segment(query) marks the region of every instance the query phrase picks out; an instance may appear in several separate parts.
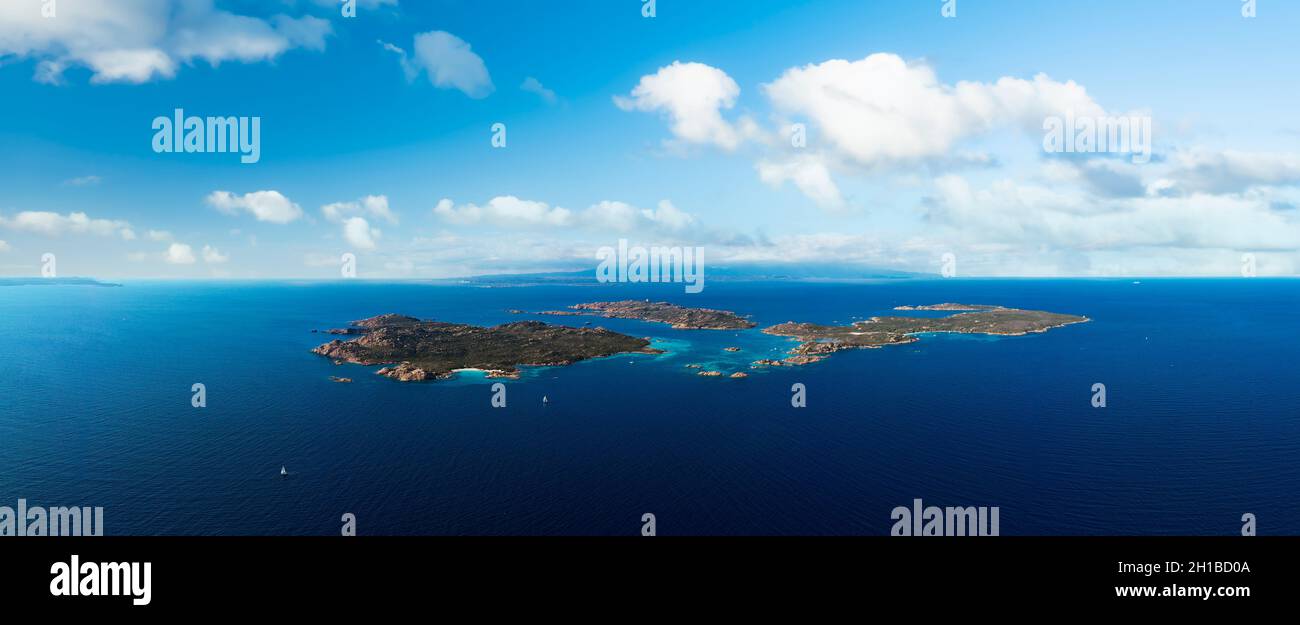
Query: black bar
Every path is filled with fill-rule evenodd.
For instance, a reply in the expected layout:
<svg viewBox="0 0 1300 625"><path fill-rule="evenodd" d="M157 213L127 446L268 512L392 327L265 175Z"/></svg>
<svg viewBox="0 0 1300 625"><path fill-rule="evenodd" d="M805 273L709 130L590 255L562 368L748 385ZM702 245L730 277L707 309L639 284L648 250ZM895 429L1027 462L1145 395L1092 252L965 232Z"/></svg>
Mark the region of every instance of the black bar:
<svg viewBox="0 0 1300 625"><path fill-rule="evenodd" d="M428 609L431 601L447 606L490 600L495 607L542 605L588 596L639 602L652 597L716 602L741 588L748 601L794 601L798 597L869 597L874 607L921 605L938 600L1007 607L1044 600L1065 605L1101 605L1123 610L1225 608L1294 602L1292 563L1300 547L1300 538L1244 537L785 538L691 538L657 537L599 538L273 537L88 537L0 539L0 595L6 608L113 610L128 614L167 612L201 614L206 605L248 611L260 606L364 609L368 607ZM150 562L150 604L137 607L130 597L53 596L51 566L76 554L80 562ZM1177 597L1117 597L1117 587L1189 588L1195 586L1249 596ZM1178 563L1180 572L1168 572L1169 562ZM1121 573L1120 562L1138 568ZM1194 571L1196 563L1207 563L1205 571ZM1146 576L1145 566L1161 566Z"/></svg>

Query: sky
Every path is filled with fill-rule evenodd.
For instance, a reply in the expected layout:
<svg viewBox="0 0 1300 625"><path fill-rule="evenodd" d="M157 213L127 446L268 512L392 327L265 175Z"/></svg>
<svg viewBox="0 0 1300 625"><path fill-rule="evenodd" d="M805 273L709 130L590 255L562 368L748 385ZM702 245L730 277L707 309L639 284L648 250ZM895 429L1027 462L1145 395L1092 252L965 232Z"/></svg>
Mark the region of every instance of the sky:
<svg viewBox="0 0 1300 625"><path fill-rule="evenodd" d="M338 278L342 254L354 254L359 277L393 279L595 269L598 247L634 244L702 247L708 265L800 263L938 273L948 264L958 276L1241 276L1293 276L1300 270L1300 54L1300 3L1281 0L899 0L895 1L643 0L357 0L353 16L341 0L0 0L0 276L40 275L45 254L54 254L59 275L110 278ZM238 153L159 151L154 120L179 110L186 116L259 119L258 159L246 164ZM1132 122L1127 149L1048 146L1051 121Z"/></svg>

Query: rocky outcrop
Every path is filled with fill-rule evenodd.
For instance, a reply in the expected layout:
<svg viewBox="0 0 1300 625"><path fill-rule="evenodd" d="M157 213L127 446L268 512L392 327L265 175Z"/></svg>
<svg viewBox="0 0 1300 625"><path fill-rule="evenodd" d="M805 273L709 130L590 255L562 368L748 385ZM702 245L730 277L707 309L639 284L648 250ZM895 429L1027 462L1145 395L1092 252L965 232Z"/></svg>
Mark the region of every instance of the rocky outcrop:
<svg viewBox="0 0 1300 625"><path fill-rule="evenodd" d="M425 370L414 365L409 362L403 362L395 366L381 368L376 374L403 382L426 381L438 377Z"/></svg>

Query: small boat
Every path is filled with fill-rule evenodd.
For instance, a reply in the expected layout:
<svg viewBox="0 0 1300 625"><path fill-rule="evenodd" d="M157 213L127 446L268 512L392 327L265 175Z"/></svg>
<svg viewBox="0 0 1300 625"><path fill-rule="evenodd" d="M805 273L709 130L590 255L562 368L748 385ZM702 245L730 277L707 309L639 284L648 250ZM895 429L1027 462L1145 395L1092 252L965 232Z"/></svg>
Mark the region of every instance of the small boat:
<svg viewBox="0 0 1300 625"><path fill-rule="evenodd" d="M288 474L286 469L283 465L280 472L281 477L282 476L287 476Z"/></svg>
<svg viewBox="0 0 1300 625"><path fill-rule="evenodd" d="M543 404L548 404L549 402L549 400L547 396L543 396L542 401Z"/></svg>

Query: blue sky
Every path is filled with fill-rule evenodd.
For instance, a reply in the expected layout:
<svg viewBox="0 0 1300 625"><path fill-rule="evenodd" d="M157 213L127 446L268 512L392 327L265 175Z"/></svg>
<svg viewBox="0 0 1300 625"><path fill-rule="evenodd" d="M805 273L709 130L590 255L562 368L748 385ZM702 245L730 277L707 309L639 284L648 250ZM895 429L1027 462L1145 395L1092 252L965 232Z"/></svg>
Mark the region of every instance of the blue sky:
<svg viewBox="0 0 1300 625"><path fill-rule="evenodd" d="M38 275L42 253L57 254L60 274L108 277L338 277L338 256L354 252L363 277L396 278L595 268L594 249L626 238L640 244L703 246L710 263L813 262L934 272L946 252L956 257L959 275L1238 275L1247 254L1261 275L1294 275L1300 268L1300 115L1297 111L1297 3L1259 0L1254 18L1243 17L1241 0L1040 2L1029 0L956 0L956 18L942 17L943 0L786 2L763 0L657 0L654 18L643 17L639 0L579 0L547 2L359 0L356 17L345 18L334 1L55 0L53 17L41 15L49 0L3 0L0 20L0 275ZM154 153L151 121L178 108L197 116L260 116L261 161L243 165L235 154ZM1046 154L1042 121L1066 113L1151 119L1152 162L1137 165L1125 154ZM804 124L808 143L797 151L787 143L791 124ZM491 127L506 124L506 148L493 148Z"/></svg>

